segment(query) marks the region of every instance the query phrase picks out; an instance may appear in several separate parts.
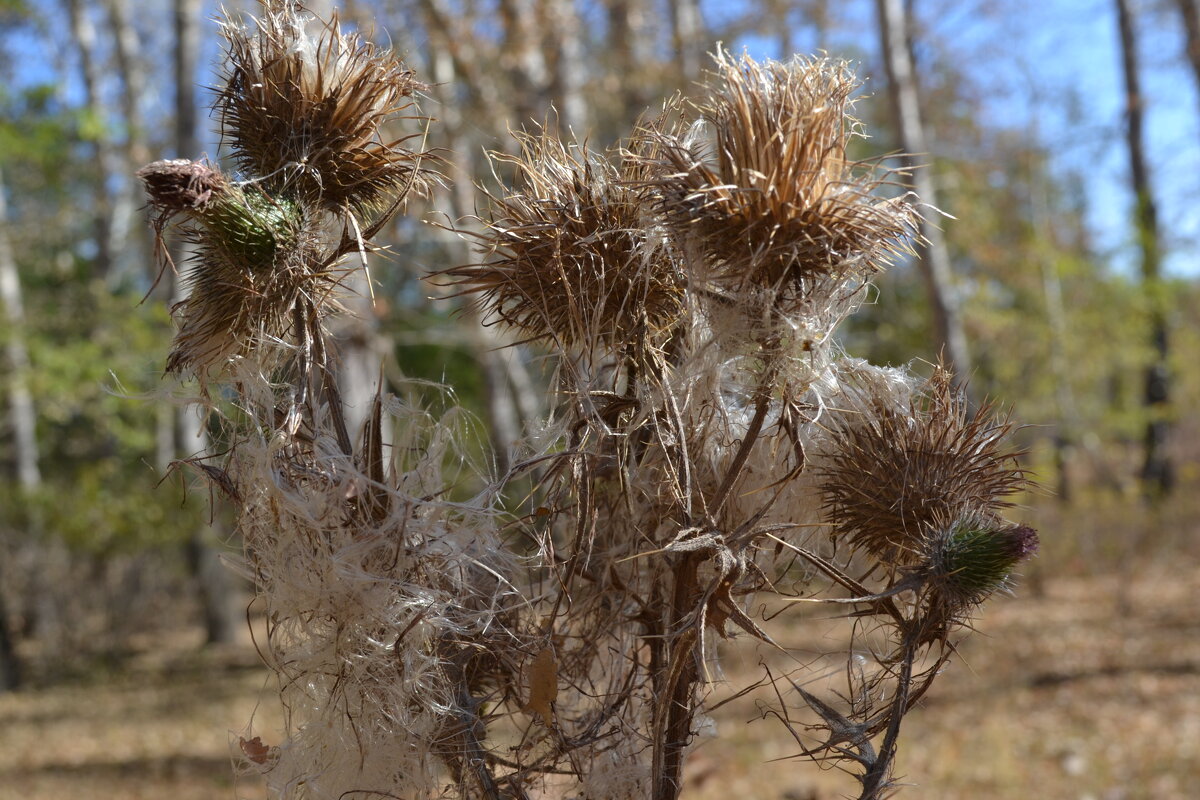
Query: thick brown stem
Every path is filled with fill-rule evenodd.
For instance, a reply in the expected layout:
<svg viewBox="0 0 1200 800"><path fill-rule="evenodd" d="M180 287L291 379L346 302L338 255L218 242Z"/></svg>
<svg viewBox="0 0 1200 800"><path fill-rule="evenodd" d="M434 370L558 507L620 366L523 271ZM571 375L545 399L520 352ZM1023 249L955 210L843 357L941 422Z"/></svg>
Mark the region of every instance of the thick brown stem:
<svg viewBox="0 0 1200 800"><path fill-rule="evenodd" d="M760 388L756 401L755 412L726 475L714 498L709 514L714 517L718 514L729 496L762 429L769 406L769 399L766 388L769 384L769 377Z"/></svg>
<svg viewBox="0 0 1200 800"><path fill-rule="evenodd" d="M917 653L919 636L910 633L905 642L896 689L896 693L891 704L888 726L877 758L861 778L863 789L858 800L879 800L889 785L892 766L897 751L900 728L903 718L910 706L909 696L911 689L913 666Z"/></svg>
<svg viewBox="0 0 1200 800"><path fill-rule="evenodd" d="M692 735L692 723L695 713L695 689L698 673L695 657L695 646L703 631L687 625L699 596L698 569L704 557L702 553L684 554L675 572L675 581L668 629L675 637L666 666L666 674L658 702L653 779L653 800L674 800L680 795L684 753Z"/></svg>

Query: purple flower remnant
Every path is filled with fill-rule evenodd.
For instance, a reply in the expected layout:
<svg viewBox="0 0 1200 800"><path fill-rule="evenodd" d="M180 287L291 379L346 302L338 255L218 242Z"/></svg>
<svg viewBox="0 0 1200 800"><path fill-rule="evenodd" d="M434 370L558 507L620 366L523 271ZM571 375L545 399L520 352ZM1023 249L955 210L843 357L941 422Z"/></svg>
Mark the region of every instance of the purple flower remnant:
<svg viewBox="0 0 1200 800"><path fill-rule="evenodd" d="M1024 561L1032 557L1039 549L1040 541L1036 530L1028 526L1020 525L1003 532L1012 550L1014 564Z"/></svg>
<svg viewBox="0 0 1200 800"><path fill-rule="evenodd" d="M1035 529L1022 525L997 526L997 522L969 518L954 521L936 540L930 560L933 584L952 606L961 608L981 603L994 592L1007 586L1011 572L1018 564L1033 555L1038 547L1038 537Z"/></svg>

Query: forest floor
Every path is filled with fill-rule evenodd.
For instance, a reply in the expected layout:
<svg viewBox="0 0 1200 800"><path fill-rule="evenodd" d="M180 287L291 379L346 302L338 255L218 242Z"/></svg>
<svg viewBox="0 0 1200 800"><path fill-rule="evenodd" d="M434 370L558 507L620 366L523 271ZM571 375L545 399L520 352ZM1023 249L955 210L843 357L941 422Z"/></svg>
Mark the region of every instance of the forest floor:
<svg viewBox="0 0 1200 800"><path fill-rule="evenodd" d="M1120 800L1200 798L1200 568L1188 562L1140 571L1122 598L1117 576L1049 579L989 604L975 633L918 709L906 718L900 753L901 798ZM265 739L280 724L279 710L271 704L268 678L250 644L221 651L196 649L196 631L169 642L146 642L143 652L116 672L0 696L0 800L150 800L206 800L265 797L263 788L250 778L234 780L230 751L251 720ZM733 701L719 710L715 722L719 737L702 741L689 763L685 799L818 800L854 795L853 778L794 758L798 745L774 719L763 719L750 701ZM726 672L732 684L761 672L760 662L782 656L738 651Z"/></svg>

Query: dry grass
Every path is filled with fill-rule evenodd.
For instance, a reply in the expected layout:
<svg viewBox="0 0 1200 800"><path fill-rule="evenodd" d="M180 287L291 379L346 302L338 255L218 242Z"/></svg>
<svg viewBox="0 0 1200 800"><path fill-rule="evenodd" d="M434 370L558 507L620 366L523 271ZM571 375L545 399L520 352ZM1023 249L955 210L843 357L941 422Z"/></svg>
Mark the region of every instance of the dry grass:
<svg viewBox="0 0 1200 800"><path fill-rule="evenodd" d="M1129 613L1118 613L1117 577L1051 579L1040 597L1024 586L1019 598L994 601L987 609L980 629L919 709L907 716L897 771L912 787L901 790L900 798L1058 798L1116 800L1191 798L1200 782L1200 618L1194 612L1200 577L1194 570L1154 568L1137 576ZM249 649L196 655L198 632L172 642L146 642L146 655L115 679L0 695L0 800L258 798L265 793L250 780L234 783L228 742L254 714L265 737L279 724L264 670ZM758 720L753 708L733 703L717 712L720 738L701 745L688 766L684 798L838 798L854 790L853 780L833 770L821 772L806 763L770 761L795 753L794 744L773 720ZM798 629L783 642L801 652L826 650L835 643L841 626L833 622ZM757 674L756 654L731 659L732 678ZM768 655L769 663L782 664L783 655Z"/></svg>
<svg viewBox="0 0 1200 800"><path fill-rule="evenodd" d="M279 712L268 703L255 715L256 702L268 676L249 645L217 652L197 652L203 633L198 628L170 641L144 642L145 654L133 660L125 673L0 696L0 798L95 800L117 798L124 800L206 800L210 798L265 798L262 787L235 781L230 753L231 729L241 729L252 716L277 728Z"/></svg>
<svg viewBox="0 0 1200 800"><path fill-rule="evenodd" d="M1155 570L1137 577L1128 614L1118 611L1117 577L1059 579L1048 582L1041 597L1024 587L1018 599L994 601L986 610L979 633L968 638L961 653L919 708L906 717L897 768L904 798L1066 798L1104 800L1192 798L1200 781L1200 623L1193 601L1200 591L1200 574ZM693 797L832 798L846 796L855 789L853 780L833 770L818 773L795 762L764 763L795 753L795 746L771 720L757 721L754 709L743 706L722 716L720 737L692 759ZM810 637L809 647L829 646ZM830 622L830 635L837 636L838 626ZM805 647L804 639L787 643ZM744 661L741 670L756 668Z"/></svg>

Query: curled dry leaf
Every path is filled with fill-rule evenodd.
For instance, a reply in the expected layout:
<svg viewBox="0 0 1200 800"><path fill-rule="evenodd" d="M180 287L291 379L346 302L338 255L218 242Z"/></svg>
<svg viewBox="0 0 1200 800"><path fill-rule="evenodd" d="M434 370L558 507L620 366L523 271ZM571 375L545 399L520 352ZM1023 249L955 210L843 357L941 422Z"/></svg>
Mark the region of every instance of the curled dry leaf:
<svg viewBox="0 0 1200 800"><path fill-rule="evenodd" d="M248 740L243 737L239 737L239 746L245 756L253 762L260 765L264 765L273 760L277 755L277 748L272 747L263 743L260 737L256 736Z"/></svg>
<svg viewBox="0 0 1200 800"><path fill-rule="evenodd" d="M547 646L538 653L529 667L527 680L528 688L528 700L523 709L526 713L539 716L548 728L553 728L553 706L558 694L558 664L552 647Z"/></svg>

